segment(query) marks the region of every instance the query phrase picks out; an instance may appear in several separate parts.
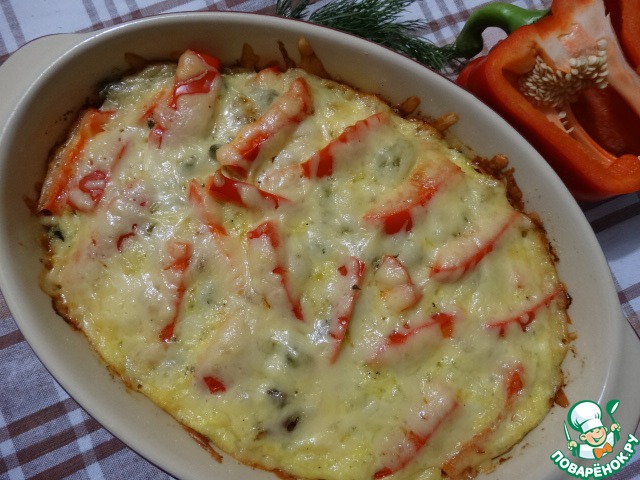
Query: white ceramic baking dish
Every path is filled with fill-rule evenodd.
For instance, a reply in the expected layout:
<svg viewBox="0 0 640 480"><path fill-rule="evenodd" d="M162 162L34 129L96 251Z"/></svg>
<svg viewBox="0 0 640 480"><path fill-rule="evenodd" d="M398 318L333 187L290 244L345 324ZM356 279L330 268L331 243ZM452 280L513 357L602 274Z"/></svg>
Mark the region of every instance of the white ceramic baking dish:
<svg viewBox="0 0 640 480"><path fill-rule="evenodd" d="M0 126L0 287L26 340L59 383L99 422L143 456L176 477L234 479L275 478L271 474L244 467L226 456L221 465L187 436L177 423L139 394L127 390L117 379L112 378L83 338L54 313L49 298L37 287L40 269L37 219L31 215L24 198L35 198L36 186L43 177L49 151L59 140L76 112L94 92L96 85L126 69L125 52L134 53L148 59L162 59L190 47L213 53L225 63L236 62L244 42L250 43L261 57L279 59L277 40L282 41L294 58L299 37L307 38L333 77L398 103L411 94L421 98L421 111L434 117L453 110L462 117L453 132L478 153L489 156L498 153L509 155L525 197L527 209L541 215L558 258L560 274L574 300L569 310L577 338L563 366L568 384L565 390L571 403L588 398L603 404L610 399L621 400L615 419L622 424L623 436L633 431L640 415L640 384L636 381L640 365L637 339L623 316L606 261L585 217L562 183L535 150L496 114L450 81L408 59L361 39L305 23L251 14L229 13L186 13L148 18L94 33L50 36L30 43L13 55L0 69ZM492 478L548 479L565 477L549 458L554 451L567 448L562 425L568 411L555 406L545 420L507 455L511 458L488 476Z"/></svg>

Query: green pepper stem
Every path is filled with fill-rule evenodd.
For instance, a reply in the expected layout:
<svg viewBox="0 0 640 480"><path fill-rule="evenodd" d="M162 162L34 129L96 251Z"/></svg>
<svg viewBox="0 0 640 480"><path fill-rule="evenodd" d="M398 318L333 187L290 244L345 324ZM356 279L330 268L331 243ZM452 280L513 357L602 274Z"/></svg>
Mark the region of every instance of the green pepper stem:
<svg viewBox="0 0 640 480"><path fill-rule="evenodd" d="M499 2L493 2L473 12L465 24L460 34L454 44L455 50L459 57L470 58L476 55L482 51L484 44L482 36L483 31L490 27L497 27L509 34L521 26L528 25L534 23L549 13L549 9L541 10L529 10L510 4Z"/></svg>

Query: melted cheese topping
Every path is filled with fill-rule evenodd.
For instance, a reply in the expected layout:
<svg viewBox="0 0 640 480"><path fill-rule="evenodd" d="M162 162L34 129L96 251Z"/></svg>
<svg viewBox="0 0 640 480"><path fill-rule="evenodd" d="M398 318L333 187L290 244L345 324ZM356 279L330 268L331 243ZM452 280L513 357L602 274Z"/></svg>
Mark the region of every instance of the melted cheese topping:
<svg viewBox="0 0 640 480"><path fill-rule="evenodd" d="M298 70L220 73L215 60L188 50L178 65L156 65L110 86L101 109L88 111L51 163L39 205L50 236L44 287L57 300L58 310L79 327L113 371L175 417L242 462L308 479L421 478L464 477L514 445L544 417L562 380L560 365L566 351L566 298L543 235L527 216L511 208L502 183L481 173L424 122L399 118L380 99Z"/></svg>

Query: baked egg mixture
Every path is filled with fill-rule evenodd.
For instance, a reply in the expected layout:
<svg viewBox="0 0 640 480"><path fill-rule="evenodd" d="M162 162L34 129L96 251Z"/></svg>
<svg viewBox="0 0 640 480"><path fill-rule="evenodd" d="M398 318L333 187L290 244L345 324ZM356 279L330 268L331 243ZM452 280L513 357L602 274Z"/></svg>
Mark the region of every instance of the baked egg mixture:
<svg viewBox="0 0 640 480"><path fill-rule="evenodd" d="M223 69L215 57L189 50L175 63L155 64L105 87L103 105L85 111L69 137L51 159L37 208L47 233L42 284L61 316L81 330L112 371L214 446L246 464L299 479L420 479L467 478L492 467L491 460L509 450L545 417L563 380L560 366L567 350L567 295L555 269L554 258L540 225L511 205L505 185L445 141L441 133L423 120L403 118L377 97L297 69Z"/></svg>

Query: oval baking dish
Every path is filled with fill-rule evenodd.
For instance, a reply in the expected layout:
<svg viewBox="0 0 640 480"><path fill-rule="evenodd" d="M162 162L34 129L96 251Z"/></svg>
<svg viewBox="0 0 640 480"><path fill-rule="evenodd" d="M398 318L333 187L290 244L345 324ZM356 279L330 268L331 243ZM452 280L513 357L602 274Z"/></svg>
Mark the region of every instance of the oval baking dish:
<svg viewBox="0 0 640 480"><path fill-rule="evenodd" d="M111 376L83 338L56 315L48 298L38 287L40 249L37 223L24 199L35 199L37 185L44 177L47 156L101 82L117 77L129 68L126 53L152 60L166 59L188 48L214 53L226 65L237 61L244 42L250 43L261 58L280 60L279 40L293 56L300 37L306 37L332 77L398 104L409 94L421 98L420 110L433 118L454 110L461 118L451 131L480 155L507 154L526 200L526 210L540 214L559 262L558 271L573 300L569 312L577 338L563 366L567 383L565 391L571 403L586 399L605 402L613 397L622 403L616 418L626 428L637 423L640 401L638 385L626 380L640 365L640 359L629 354L632 334L621 312L606 261L582 212L555 174L529 144L492 111L451 82L408 59L364 40L306 23L258 15L231 13L197 13L160 16L129 23L92 34L55 36L33 42L12 56L0 70L0 86L7 95L0 113L3 123L0 145L0 286L25 338L54 377L98 421L142 455L171 474L181 478L273 478L272 474L254 470L225 457L222 463L216 462L188 436L175 421L139 394L129 391ZM512 458L489 476L496 478L556 478L562 475L548 457L566 444L562 428L567 412L555 405L544 421L507 455ZM596 357L595 350L608 353ZM14 78L24 79L17 86Z"/></svg>

